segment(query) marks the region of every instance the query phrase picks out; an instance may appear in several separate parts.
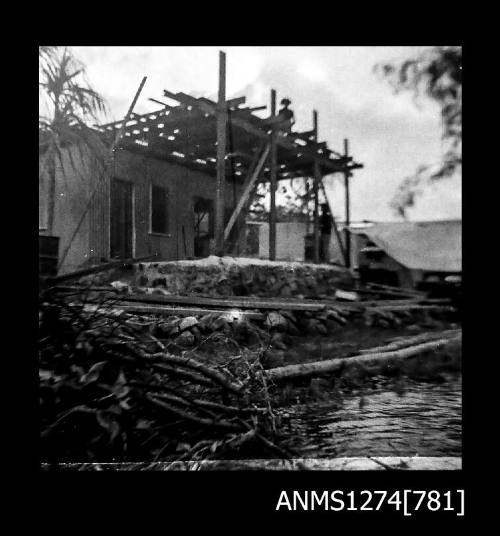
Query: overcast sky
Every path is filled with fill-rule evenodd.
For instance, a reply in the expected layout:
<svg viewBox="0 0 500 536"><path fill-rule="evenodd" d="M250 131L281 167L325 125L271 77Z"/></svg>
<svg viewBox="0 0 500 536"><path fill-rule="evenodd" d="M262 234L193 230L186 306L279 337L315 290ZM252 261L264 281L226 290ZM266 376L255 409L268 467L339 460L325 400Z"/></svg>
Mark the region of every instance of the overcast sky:
<svg viewBox="0 0 500 536"><path fill-rule="evenodd" d="M373 73L373 66L380 61L409 57L424 47L219 47L72 47L76 56L86 64L89 82L109 101L110 119L122 119L143 76L149 77L134 111L141 113L158 109L158 105L148 101L148 96L162 100L163 89L186 92L197 96L216 97L218 78L218 49L227 53L227 98L245 95L247 105L269 105L270 88L276 89L278 98L290 97L295 114L297 130L309 130L312 126L312 110L317 109L319 116L319 140L328 142L330 148L342 152L343 138L348 138L354 158L365 165L364 169L356 171L351 182L351 220L389 221L398 219L391 211L389 203L399 183L419 166L439 161L442 151L439 109L434 103L425 101L415 104L410 95L395 95L390 87ZM461 218L461 178L456 177L427 188L408 215L411 220ZM327 180L328 192L335 216L340 219L344 218L342 180L338 174Z"/></svg>

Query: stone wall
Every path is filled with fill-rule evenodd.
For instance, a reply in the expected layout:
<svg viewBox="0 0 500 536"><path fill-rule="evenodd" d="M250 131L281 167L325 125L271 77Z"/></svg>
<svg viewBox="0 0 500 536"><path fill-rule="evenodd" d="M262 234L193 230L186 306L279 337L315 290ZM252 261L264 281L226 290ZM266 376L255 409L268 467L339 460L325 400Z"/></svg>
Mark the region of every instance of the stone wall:
<svg viewBox="0 0 500 536"><path fill-rule="evenodd" d="M256 259L221 257L212 256L197 261L160 262L156 263L140 263L135 266L135 285L143 287L162 287L171 294L185 294L196 293L214 296L249 296L293 298L317 298L333 296L338 288L349 288L352 283L352 277L348 271L342 268L325 264L317 265L302 263L273 262Z"/></svg>

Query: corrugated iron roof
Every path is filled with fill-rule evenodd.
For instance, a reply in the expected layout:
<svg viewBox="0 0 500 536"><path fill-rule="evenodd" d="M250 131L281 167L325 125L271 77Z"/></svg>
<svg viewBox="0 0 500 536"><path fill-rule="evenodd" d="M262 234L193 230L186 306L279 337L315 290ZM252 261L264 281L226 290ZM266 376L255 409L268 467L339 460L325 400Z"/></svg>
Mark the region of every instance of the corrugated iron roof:
<svg viewBox="0 0 500 536"><path fill-rule="evenodd" d="M365 235L374 243L397 261L408 268L429 271L462 272L462 220L447 220L445 221L407 222L378 223L364 228L350 228L351 232Z"/></svg>

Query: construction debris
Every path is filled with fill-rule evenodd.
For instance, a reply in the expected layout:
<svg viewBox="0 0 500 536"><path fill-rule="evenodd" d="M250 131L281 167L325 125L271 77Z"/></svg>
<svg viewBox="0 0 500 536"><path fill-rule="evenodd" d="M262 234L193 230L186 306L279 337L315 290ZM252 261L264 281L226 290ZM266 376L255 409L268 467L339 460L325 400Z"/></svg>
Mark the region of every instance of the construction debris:
<svg viewBox="0 0 500 536"><path fill-rule="evenodd" d="M250 444L253 452L260 450L267 456L290 457L289 453L277 445L273 437L276 428L258 352L240 351L237 356L215 363L204 363L195 358L193 352L170 348L165 337L194 338L193 331L201 328L208 320L189 317L162 323L131 316L110 314L104 303L93 311L85 311L81 304L71 303L54 295L45 294L40 304L40 361L39 365L42 432L42 458L46 461L100 460L98 461L158 459L174 461L204 459L240 455Z"/></svg>

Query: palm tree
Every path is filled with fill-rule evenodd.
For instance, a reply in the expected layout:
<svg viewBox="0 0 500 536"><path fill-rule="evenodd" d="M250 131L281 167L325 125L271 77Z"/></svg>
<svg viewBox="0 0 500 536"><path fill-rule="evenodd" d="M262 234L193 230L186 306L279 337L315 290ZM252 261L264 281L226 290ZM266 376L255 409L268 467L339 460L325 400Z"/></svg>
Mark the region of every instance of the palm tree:
<svg viewBox="0 0 500 536"><path fill-rule="evenodd" d="M47 230L49 235L53 234L54 226L56 179L57 164L59 164L64 177L63 151L69 147L75 147L81 158L85 151L100 159L104 156L105 146L99 136L88 124L97 122L99 114L106 114L107 107L102 97L90 87L85 77L85 68L67 48L62 49L52 46L39 46L39 93L40 99L39 122L39 152L40 156L39 173L39 181L48 178ZM71 166L78 174L79 168L74 159L73 150L66 151Z"/></svg>

